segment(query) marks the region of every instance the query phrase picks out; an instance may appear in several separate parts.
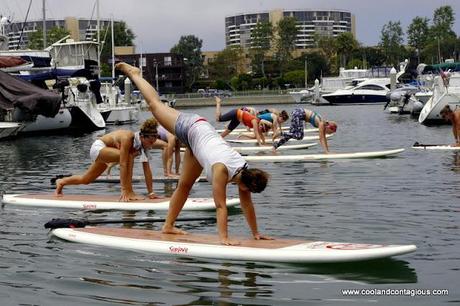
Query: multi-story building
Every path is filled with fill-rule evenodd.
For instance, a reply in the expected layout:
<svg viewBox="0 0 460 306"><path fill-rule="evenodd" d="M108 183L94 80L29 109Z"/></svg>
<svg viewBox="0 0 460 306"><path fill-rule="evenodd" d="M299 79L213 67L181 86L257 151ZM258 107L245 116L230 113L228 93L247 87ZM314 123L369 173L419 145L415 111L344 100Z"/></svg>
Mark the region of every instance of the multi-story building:
<svg viewBox="0 0 460 306"><path fill-rule="evenodd" d="M56 27L63 28L69 31L71 38L75 41L87 41L96 39L97 27L97 20L91 19L78 19L74 17L69 17L64 19L54 19L56 20L48 19L46 21L46 28L49 29ZM43 29L43 20L34 20L34 21L20 22L15 22L4 24L4 29L5 33L8 38L8 49L11 50L23 49L27 48L30 34ZM110 26L110 19L102 19L99 21L101 30ZM104 33L100 33L101 37L105 34Z"/></svg>
<svg viewBox="0 0 460 306"><path fill-rule="evenodd" d="M297 21L298 32L296 42L297 49L305 49L314 46L314 38L315 34L335 37L345 32L351 32L356 38L355 23L355 16L348 11L340 10L274 10L270 11L251 13L244 13L225 17L225 24L226 46L231 46L236 45L247 49L251 47L251 32L258 22L270 22L274 27L283 17L294 17Z"/></svg>
<svg viewBox="0 0 460 306"><path fill-rule="evenodd" d="M179 55L171 53L150 53L148 54L134 54L116 55L117 59L142 68L143 77L151 84L155 87L160 94L184 93L185 89L184 79L185 81L185 69L183 57Z"/></svg>

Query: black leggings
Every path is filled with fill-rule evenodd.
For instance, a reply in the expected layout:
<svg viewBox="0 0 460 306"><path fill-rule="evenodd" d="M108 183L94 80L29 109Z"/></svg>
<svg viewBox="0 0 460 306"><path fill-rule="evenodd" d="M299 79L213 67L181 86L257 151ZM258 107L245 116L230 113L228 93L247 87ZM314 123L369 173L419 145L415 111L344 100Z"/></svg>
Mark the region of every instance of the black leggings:
<svg viewBox="0 0 460 306"><path fill-rule="evenodd" d="M240 123L237 116L238 109L234 109L222 115L221 113L220 117L219 115L218 122L223 122L230 121L230 122L227 127L228 130L233 131Z"/></svg>

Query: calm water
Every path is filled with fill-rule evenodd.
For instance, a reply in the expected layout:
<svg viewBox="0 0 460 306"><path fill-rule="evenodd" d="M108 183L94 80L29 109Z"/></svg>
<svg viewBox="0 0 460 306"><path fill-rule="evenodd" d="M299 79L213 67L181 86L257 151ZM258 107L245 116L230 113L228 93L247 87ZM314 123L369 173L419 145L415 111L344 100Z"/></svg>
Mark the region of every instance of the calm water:
<svg viewBox="0 0 460 306"><path fill-rule="evenodd" d="M450 126L426 127L407 117L399 117L384 113L381 106L314 107L325 117L339 122L338 134L330 140L330 148L337 153L397 148L402 147L408 149L396 158L329 162L291 163L268 163L258 165L272 174L269 189L254 198L261 232L274 236L348 242L414 244L418 246L417 252L385 260L350 264L296 265L253 263L187 259L110 249L95 246L70 243L50 238L42 225L53 217L77 217L120 218L126 216L141 218L151 216L163 217L164 213L83 212L79 211L6 207L0 211L0 305L7 305L321 305L423 305L460 304L459 279L460 259L459 226L460 154L449 152L426 152L409 149L415 141L427 143L450 143L453 139ZM89 164L89 148L93 140L106 131L100 131L80 136L38 136L0 142L0 169L1 189L2 193L51 192L50 177L56 174L82 172ZM448 296L344 296L341 289L449 289ZM119 187L115 184L94 184L87 186L66 187L65 193L119 194ZM230 234L250 234L240 210L234 210L229 218ZM215 233L215 225L195 222L182 226L192 232ZM211 197L208 183L198 183L193 189L192 196ZM175 186L156 183L155 191L170 194ZM213 108L190 109L213 120ZM154 174L161 174L160 153L155 153ZM180 216L213 216L212 213L184 213ZM138 192L146 191L142 182L134 186ZM137 226L158 229L161 224ZM309 149L307 153L321 152L319 147ZM136 165L136 174L142 174L140 165ZM237 194L233 187L229 188L230 195ZM136 129L137 125L124 127Z"/></svg>

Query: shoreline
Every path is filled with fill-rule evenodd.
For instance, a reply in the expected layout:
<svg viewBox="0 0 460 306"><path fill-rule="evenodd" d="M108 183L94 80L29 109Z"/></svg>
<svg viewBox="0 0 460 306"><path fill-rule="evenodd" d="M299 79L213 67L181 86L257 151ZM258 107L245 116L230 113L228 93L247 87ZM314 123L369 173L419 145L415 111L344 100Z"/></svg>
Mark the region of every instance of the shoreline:
<svg viewBox="0 0 460 306"><path fill-rule="evenodd" d="M296 103L293 98L289 95L254 95L252 96L238 96L234 97L222 98L222 105L227 106L240 105L244 105L279 104L294 104ZM192 107L215 106L216 102L215 103L214 97L202 97L198 98L180 98L176 99L175 108Z"/></svg>

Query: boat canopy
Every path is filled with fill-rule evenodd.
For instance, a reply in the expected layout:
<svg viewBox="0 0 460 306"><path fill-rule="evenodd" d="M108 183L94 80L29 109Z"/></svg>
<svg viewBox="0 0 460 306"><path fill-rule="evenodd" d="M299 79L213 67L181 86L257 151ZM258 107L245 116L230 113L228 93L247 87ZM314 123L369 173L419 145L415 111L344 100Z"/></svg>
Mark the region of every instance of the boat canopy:
<svg viewBox="0 0 460 306"><path fill-rule="evenodd" d="M28 82L16 77L12 76L0 70L0 110L10 110L17 108L26 113L34 115L36 114L48 117L54 117L59 111L62 99L60 95L48 90L40 88Z"/></svg>
<svg viewBox="0 0 460 306"><path fill-rule="evenodd" d="M423 71L422 72L423 74L434 73L438 73L442 71L446 71L450 70L453 72L460 72L460 62L452 62L448 63L444 63L432 65L427 65L423 67Z"/></svg>

